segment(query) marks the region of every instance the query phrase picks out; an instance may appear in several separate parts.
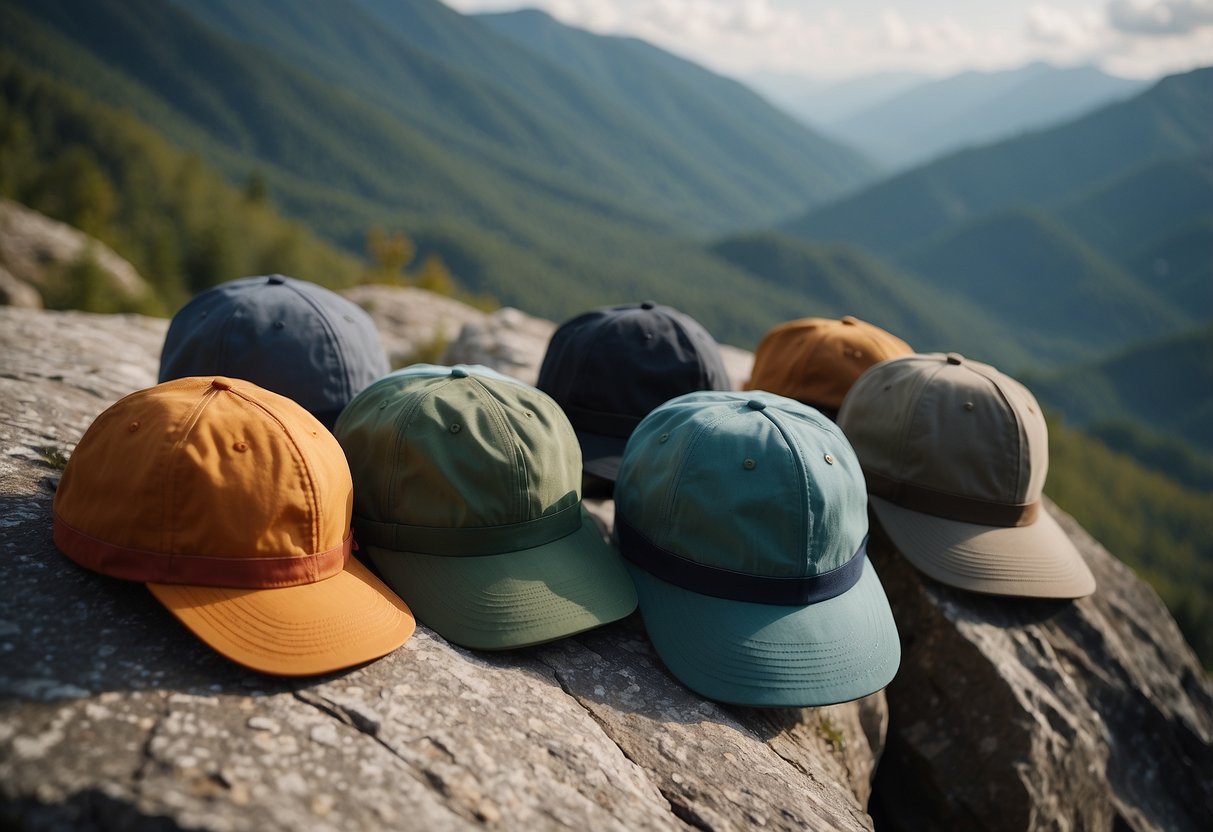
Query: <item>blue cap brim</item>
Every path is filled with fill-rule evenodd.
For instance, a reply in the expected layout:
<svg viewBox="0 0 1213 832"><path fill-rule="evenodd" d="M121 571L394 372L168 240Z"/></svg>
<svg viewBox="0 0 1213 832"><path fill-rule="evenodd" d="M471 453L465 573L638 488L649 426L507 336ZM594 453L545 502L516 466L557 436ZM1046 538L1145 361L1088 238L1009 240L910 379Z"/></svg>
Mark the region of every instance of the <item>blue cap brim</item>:
<svg viewBox="0 0 1213 832"><path fill-rule="evenodd" d="M646 629L659 656L673 675L698 694L722 703L767 707L803 707L835 704L857 699L882 689L893 679L900 662L900 640L885 592L867 556L859 581L842 595L804 607L750 603L703 595L672 585L629 563Z"/></svg>

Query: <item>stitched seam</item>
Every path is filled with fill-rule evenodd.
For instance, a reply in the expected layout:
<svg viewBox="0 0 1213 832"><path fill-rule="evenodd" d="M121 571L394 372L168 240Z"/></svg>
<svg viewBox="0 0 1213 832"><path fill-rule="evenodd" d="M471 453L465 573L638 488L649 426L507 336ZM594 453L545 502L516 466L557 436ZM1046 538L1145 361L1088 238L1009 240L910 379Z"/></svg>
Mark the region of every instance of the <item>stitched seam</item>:
<svg viewBox="0 0 1213 832"><path fill-rule="evenodd" d="M1016 426L1016 436L1018 443L1016 450L1016 481L1013 496L1016 498L1026 491L1022 488L1026 466L1023 461L1024 457L1023 451L1026 444L1026 428L1020 419L1019 414L1009 396L1000 383L998 379L978 368L970 365L971 369L990 382L1009 409Z"/></svg>
<svg viewBox="0 0 1213 832"><path fill-rule="evenodd" d="M351 381L341 343L326 314L313 299L290 283L285 284L289 288L314 310L322 325L329 336L340 369L339 384L346 399L352 397Z"/></svg>
<svg viewBox="0 0 1213 832"><path fill-rule="evenodd" d="M518 438L506 419L504 407L490 388L479 379L469 375L468 379L474 383L473 390L478 398L484 403L484 410L493 422L506 445L510 450L515 462L514 474L521 472L522 476L516 479L513 485L515 504L514 517L519 518L526 518L530 515L526 501L528 474L527 463Z"/></svg>
<svg viewBox="0 0 1213 832"><path fill-rule="evenodd" d="M793 462L798 467L800 475L797 479L797 484L801 499L801 503L808 522L800 524L801 528L800 553L806 555L812 551L810 538L812 529L816 527L811 507L811 502L808 486L809 474L805 464L806 452L797 440L788 432L783 424L775 417L770 408L764 408L761 412L774 426L783 438Z"/></svg>
<svg viewBox="0 0 1213 832"><path fill-rule="evenodd" d="M191 411L181 429L182 433L170 451L169 458L171 467L168 487L165 491L161 525L162 535L167 535L167 547L163 536L161 544L163 549L171 555L174 551L173 529L177 526L175 522L162 522L172 517L172 507L175 503L174 499L177 488L177 477L180 466L180 452L206 407L219 391L212 386L207 389L202 398Z"/></svg>
<svg viewBox="0 0 1213 832"><path fill-rule="evenodd" d="M295 453L292 461L301 477L307 484L307 493L310 504L311 526L311 540L309 548L313 551L318 551L321 545L320 538L320 503L317 485L302 449L291 432L275 413L258 401L233 388L228 391L233 393L241 400L260 410L279 425Z"/></svg>
<svg viewBox="0 0 1213 832"><path fill-rule="evenodd" d="M678 462L675 476L673 480L674 487L670 489L663 507L658 517L659 527L668 533L670 526L670 519L673 515L673 508L678 496L678 492L683 481L683 474L689 463L696 447L706 434L730 416L740 414L725 412L715 418L699 426L683 450L681 458Z"/></svg>

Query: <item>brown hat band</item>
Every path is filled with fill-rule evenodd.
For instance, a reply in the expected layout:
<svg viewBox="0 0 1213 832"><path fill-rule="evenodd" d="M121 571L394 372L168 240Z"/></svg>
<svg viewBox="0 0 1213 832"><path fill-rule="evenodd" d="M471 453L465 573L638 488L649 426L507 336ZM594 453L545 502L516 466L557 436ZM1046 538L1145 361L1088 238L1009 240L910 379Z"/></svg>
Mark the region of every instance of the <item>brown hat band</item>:
<svg viewBox="0 0 1213 832"><path fill-rule="evenodd" d="M890 478L865 466L863 470L870 494L887 500L903 508L951 520L979 525L1006 527L1018 527L1030 525L1035 522L1040 510L1040 500L1024 504L1008 504L991 502L942 492Z"/></svg>
<svg viewBox="0 0 1213 832"><path fill-rule="evenodd" d="M72 527L56 514L53 534L55 545L79 565L112 577L144 582L261 589L285 587L317 582L342 572L351 552L353 537L348 532L341 545L322 552L300 556L268 557L224 557L184 554L173 554L133 549L108 543L88 535Z"/></svg>

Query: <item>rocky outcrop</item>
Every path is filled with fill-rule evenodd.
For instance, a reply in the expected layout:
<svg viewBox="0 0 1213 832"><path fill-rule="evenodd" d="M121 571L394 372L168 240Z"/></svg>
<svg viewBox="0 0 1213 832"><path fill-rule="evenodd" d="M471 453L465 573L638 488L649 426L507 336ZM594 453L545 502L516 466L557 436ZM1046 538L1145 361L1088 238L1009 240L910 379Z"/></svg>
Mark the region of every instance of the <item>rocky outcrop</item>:
<svg viewBox="0 0 1213 832"><path fill-rule="evenodd" d="M91 260L105 284L95 290L117 302L117 308L129 308L142 302L150 294L148 285L130 263L104 244L72 227L10 200L0 199L0 265L6 269L14 280L29 289L9 289L6 294L23 302L8 301L13 305L30 306L30 289L39 295L38 307L50 296L68 291L63 282L72 279L69 271L87 260Z"/></svg>
<svg viewBox="0 0 1213 832"><path fill-rule="evenodd" d="M1074 601L999 598L951 589L920 574L876 528L869 551L890 599L904 646L902 666L887 691L890 709L889 742L876 779L874 809L883 830L948 829L1025 830L1049 829L1206 830L1213 815L1213 693L1201 666L1156 594L1067 515L1050 504L1049 509L1076 545L1099 583L1095 595Z"/></svg>
<svg viewBox="0 0 1213 832"><path fill-rule="evenodd" d="M443 359L451 345L469 325L480 324L488 317L486 313L453 299L413 287L395 287L371 284L354 287L342 291L343 295L366 310L375 322L391 367L396 368L419 362L434 363Z"/></svg>
<svg viewBox="0 0 1213 832"><path fill-rule="evenodd" d="M892 603L903 641L903 666L886 693L831 708L758 710L724 707L701 699L664 673L636 616L581 636L506 654L475 653L452 646L422 626L403 649L358 669L319 679L284 681L240 670L196 641L140 586L103 578L75 567L51 545L48 516L53 487L65 457L96 414L121 395L153 383L165 320L0 309L0 583L0 823L26 829L73 827L107 828L310 829L514 827L864 829L889 829L1205 829L1213 808L1213 690L1156 594L1063 513L1049 506L1100 581L1097 594L1078 601L1029 601L973 595L937 584L910 567L875 527L870 552ZM488 316L411 290L365 287L349 292L375 316L386 345L400 357L422 344L429 360L478 362L533 380L553 325L506 309ZM451 329L432 314L413 314L428 302L464 325L438 359L432 355ZM725 352L735 381L749 376L746 353ZM594 500L590 510L609 529L614 504Z"/></svg>
<svg viewBox="0 0 1213 832"><path fill-rule="evenodd" d="M41 309L43 305L41 296L37 290L27 283L20 281L5 268L0 265L0 306L12 306L24 308Z"/></svg>
<svg viewBox="0 0 1213 832"><path fill-rule="evenodd" d="M153 384L166 322L144 318L0 309L0 581L5 586L0 621L0 826L21 828L206 829L526 828L637 829L871 829L865 807L870 772L881 749L886 709L883 694L833 708L762 712L724 708L693 695L664 672L635 617L581 636L532 649L499 654L475 653L452 646L422 626L404 647L381 660L332 677L291 681L250 673L219 657L187 632L140 586L83 571L57 552L51 544L49 514L54 484L76 441L98 413L126 392Z"/></svg>
<svg viewBox="0 0 1213 832"><path fill-rule="evenodd" d="M447 363L485 364L531 384L535 384L548 342L558 324L530 316L516 309L506 307L466 325L446 351ZM753 361L752 353L727 345L721 345L721 354L726 370L736 389L748 379Z"/></svg>

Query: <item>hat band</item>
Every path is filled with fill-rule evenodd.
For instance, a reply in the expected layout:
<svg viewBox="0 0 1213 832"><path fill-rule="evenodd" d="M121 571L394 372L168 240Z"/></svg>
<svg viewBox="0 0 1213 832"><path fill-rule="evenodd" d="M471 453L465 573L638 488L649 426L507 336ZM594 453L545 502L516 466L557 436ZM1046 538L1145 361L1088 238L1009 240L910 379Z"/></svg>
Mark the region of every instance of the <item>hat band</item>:
<svg viewBox="0 0 1213 832"><path fill-rule="evenodd" d="M576 430L618 438L628 438L640 422L640 418L628 415L591 410L573 405L564 405L563 409Z"/></svg>
<svg viewBox="0 0 1213 832"><path fill-rule="evenodd" d="M805 577L779 577L748 574L692 561L655 544L617 514L616 526L621 552L628 560L664 581L700 594L737 601L778 605L803 605L821 602L839 596L854 586L861 576L865 562L867 536L847 563L827 572Z"/></svg>
<svg viewBox="0 0 1213 832"><path fill-rule="evenodd" d="M360 545L380 547L394 551L446 556L480 556L501 554L537 547L559 539L578 531L582 527L581 505L579 501L552 514L515 524L474 527L434 527L378 522L354 516L354 530Z"/></svg>
<svg viewBox="0 0 1213 832"><path fill-rule="evenodd" d="M92 537L72 527L56 513L53 524L53 537L56 547L81 566L112 577L140 582L257 589L277 588L312 583L331 577L342 571L351 553L353 537L348 533L340 545L325 551L307 555L276 557L221 556L165 553L120 546Z"/></svg>
<svg viewBox="0 0 1213 832"><path fill-rule="evenodd" d="M1003 527L1020 527L1030 525L1036 521L1041 505L1040 500L1022 504L1009 504L993 502L951 494L893 479L864 466L863 470L869 492L874 496L887 500L903 508L951 520L979 525Z"/></svg>

